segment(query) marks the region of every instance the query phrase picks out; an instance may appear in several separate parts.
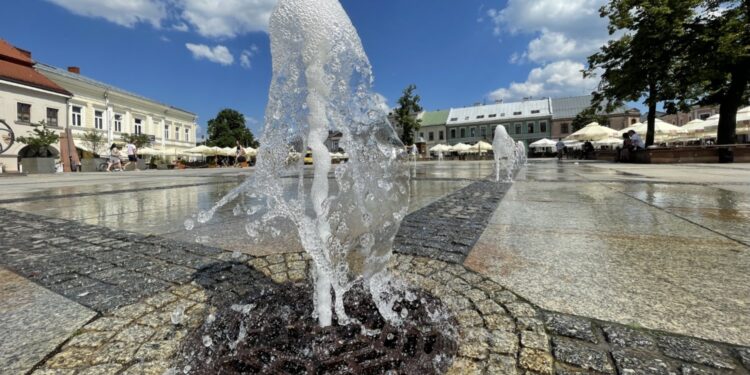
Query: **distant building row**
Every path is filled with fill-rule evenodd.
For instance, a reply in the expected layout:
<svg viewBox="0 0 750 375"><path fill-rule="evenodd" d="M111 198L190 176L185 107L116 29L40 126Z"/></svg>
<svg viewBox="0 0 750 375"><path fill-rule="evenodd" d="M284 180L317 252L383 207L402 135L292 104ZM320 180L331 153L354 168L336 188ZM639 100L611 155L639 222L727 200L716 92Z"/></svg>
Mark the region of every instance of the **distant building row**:
<svg viewBox="0 0 750 375"><path fill-rule="evenodd" d="M527 100L519 102L500 103L426 112L422 112L418 116L421 121L421 127L415 139L426 144L427 148L437 144L447 144L454 145L458 143L472 144L482 140L490 143L494 137L494 130L499 125L503 125L511 137L518 141L523 141L527 145L543 138L555 139L565 137L573 133L572 122L579 113L590 106L592 96L577 96L557 99ZM639 109L629 109L622 107L609 114L609 126L615 129L623 129L639 121L640 113Z"/></svg>
<svg viewBox="0 0 750 375"><path fill-rule="evenodd" d="M34 124L44 121L50 128L59 132L68 127L72 128L77 146L81 146L80 138L84 132L92 130L103 134L108 144L121 140L123 134L145 134L149 136L153 146L180 150L195 147L197 131L197 116L193 113L137 95L107 84L82 76L79 68L71 67L66 70L34 62L29 51L19 50L0 38L0 126L10 127L16 137L30 134ZM25 145L17 143L0 154L0 161L9 172L17 170L18 160L24 156ZM57 152L58 145L52 145L53 151Z"/></svg>

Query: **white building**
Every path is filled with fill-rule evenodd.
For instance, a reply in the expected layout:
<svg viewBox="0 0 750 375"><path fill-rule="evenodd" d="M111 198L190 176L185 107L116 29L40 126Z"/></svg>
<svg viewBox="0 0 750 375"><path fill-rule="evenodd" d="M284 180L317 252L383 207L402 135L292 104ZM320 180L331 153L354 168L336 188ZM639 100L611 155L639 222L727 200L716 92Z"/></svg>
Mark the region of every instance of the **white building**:
<svg viewBox="0 0 750 375"><path fill-rule="evenodd" d="M59 133L67 125L68 108L67 103L72 94L33 69L35 64L31 57L31 53L14 47L0 38L0 162L4 171L15 172L19 170L19 160L27 149L26 145L15 142L11 142L11 138L30 135L34 124L44 121L50 129ZM49 151L55 156L59 155L59 145L52 145Z"/></svg>
<svg viewBox="0 0 750 375"><path fill-rule="evenodd" d="M106 135L107 143L120 142L125 134L144 134L149 135L152 147L165 150L171 155L175 155L182 151L196 146L197 116L191 112L158 102L107 84L82 76L78 67L71 67L66 70L43 64L37 64L35 69L74 95L67 103L67 123L74 131L74 138L79 138L87 131L93 130L101 132ZM76 146L82 145L77 139Z"/></svg>

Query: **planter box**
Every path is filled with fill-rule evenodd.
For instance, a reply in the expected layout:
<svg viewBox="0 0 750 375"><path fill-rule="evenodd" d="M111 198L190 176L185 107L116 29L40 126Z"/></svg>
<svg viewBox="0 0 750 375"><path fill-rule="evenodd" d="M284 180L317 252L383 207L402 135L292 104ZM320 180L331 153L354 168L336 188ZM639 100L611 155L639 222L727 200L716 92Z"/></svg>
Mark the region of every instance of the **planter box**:
<svg viewBox="0 0 750 375"><path fill-rule="evenodd" d="M22 168L24 173L33 174L52 174L56 173L56 169L55 164L56 158L23 158L21 161Z"/></svg>
<svg viewBox="0 0 750 375"><path fill-rule="evenodd" d="M81 172L97 172L97 168L99 164L108 162L106 158L91 158L89 159L85 159L81 160Z"/></svg>

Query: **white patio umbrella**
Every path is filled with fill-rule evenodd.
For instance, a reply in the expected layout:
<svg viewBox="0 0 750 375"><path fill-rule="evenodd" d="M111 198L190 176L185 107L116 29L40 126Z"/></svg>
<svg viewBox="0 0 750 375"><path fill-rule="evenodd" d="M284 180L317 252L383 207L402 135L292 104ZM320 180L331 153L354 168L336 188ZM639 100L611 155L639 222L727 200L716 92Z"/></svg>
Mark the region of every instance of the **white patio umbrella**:
<svg viewBox="0 0 750 375"><path fill-rule="evenodd" d="M529 148L533 149L542 148L556 147L555 146L557 142L554 141L546 138L539 140L530 144Z"/></svg>
<svg viewBox="0 0 750 375"><path fill-rule="evenodd" d="M162 150L160 150L148 147L143 147L145 148L141 148L137 149L137 153L140 155L155 156L162 155Z"/></svg>
<svg viewBox="0 0 750 375"><path fill-rule="evenodd" d="M452 150L453 152L464 153L468 152L471 150L471 146L462 143L458 143L458 144L452 146Z"/></svg>
<svg viewBox="0 0 750 375"><path fill-rule="evenodd" d="M592 122L581 129L566 137L566 140L573 140L582 141L589 140L594 141L618 136L618 131L601 125L596 122Z"/></svg>
<svg viewBox="0 0 750 375"><path fill-rule="evenodd" d="M246 155L251 156L256 156L257 154L257 150L251 147L245 147Z"/></svg>
<svg viewBox="0 0 750 375"><path fill-rule="evenodd" d="M682 129L687 131L689 133L701 133L705 131L706 122L703 120L699 119L695 119L691 121L682 126Z"/></svg>
<svg viewBox="0 0 750 375"><path fill-rule="evenodd" d="M598 147L605 146L613 147L618 146L622 146L623 144L623 139L621 138L608 138L601 140L592 142L593 145Z"/></svg>
<svg viewBox="0 0 750 375"><path fill-rule="evenodd" d="M194 147L186 150L184 151L189 152L191 153L205 155L212 151L213 150L209 147L204 145L199 145L201 146Z"/></svg>
<svg viewBox="0 0 750 375"><path fill-rule="evenodd" d="M437 152L435 153L444 152L451 152L452 150L451 146L443 144L437 144L429 149L430 152Z"/></svg>
<svg viewBox="0 0 750 375"><path fill-rule="evenodd" d="M492 145L486 142L480 140L476 145L472 146L472 149L476 150L480 153L482 153L493 150Z"/></svg>

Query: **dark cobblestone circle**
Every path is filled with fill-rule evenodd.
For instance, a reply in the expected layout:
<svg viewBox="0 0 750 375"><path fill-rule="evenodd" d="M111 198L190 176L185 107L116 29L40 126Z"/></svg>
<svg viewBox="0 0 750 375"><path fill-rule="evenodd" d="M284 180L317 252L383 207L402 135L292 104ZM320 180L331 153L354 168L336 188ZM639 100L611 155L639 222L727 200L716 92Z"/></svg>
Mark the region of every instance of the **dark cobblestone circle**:
<svg viewBox="0 0 750 375"><path fill-rule="evenodd" d="M442 374L448 369L457 350L455 321L449 318L439 301L424 291L412 290L416 299L409 301L405 299L394 305L394 312L408 311L403 324L398 326L387 323L380 315L370 296L358 285L346 294L345 305L349 315L363 324L338 325L335 318L333 326L321 328L313 317L312 290L309 284L303 283L294 284L288 283L258 291L235 305L226 304L189 335L182 347L177 367L184 370L189 365L189 374L236 374L241 373L276 374L382 374L394 371L411 374ZM436 313L442 317L433 320ZM362 328L372 331L367 334Z"/></svg>

